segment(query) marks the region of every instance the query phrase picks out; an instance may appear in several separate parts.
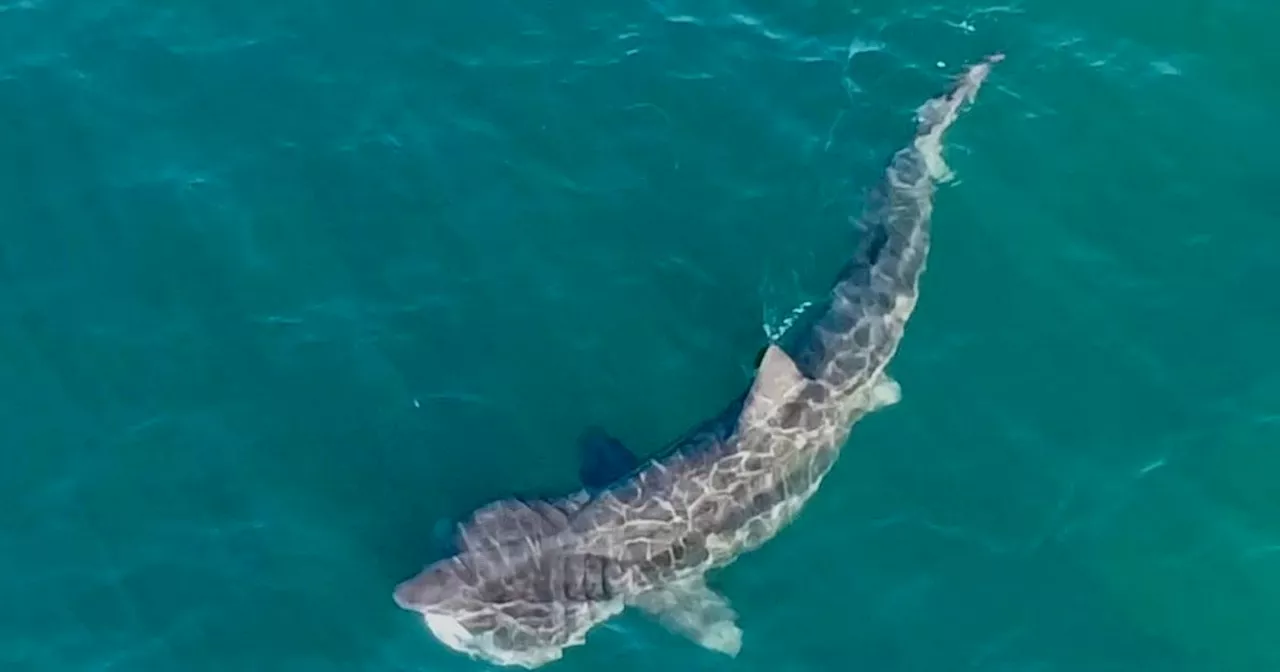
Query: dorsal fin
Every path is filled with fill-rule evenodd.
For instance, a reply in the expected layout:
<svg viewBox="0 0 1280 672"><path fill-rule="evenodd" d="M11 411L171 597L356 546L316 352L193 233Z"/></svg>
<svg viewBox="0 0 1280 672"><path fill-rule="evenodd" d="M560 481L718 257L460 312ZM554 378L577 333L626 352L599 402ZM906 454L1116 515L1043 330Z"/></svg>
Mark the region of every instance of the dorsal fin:
<svg viewBox="0 0 1280 672"><path fill-rule="evenodd" d="M762 356L751 388L745 401L741 418L742 422L753 423L771 415L810 382L799 369L790 356L776 344L770 344Z"/></svg>
<svg viewBox="0 0 1280 672"><path fill-rule="evenodd" d="M797 391L808 381L792 359L779 345L771 344L765 350L761 358L751 390L750 396L754 399L767 399L775 403L781 403L791 394Z"/></svg>

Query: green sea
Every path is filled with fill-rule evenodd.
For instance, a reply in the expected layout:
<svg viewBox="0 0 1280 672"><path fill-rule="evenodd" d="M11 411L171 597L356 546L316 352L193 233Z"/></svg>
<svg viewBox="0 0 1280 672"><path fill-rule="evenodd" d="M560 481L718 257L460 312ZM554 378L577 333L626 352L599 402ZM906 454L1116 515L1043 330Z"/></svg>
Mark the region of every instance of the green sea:
<svg viewBox="0 0 1280 672"><path fill-rule="evenodd" d="M1009 4L747 0L327 2L0 0L0 670L7 672L444 672L493 669L445 649L391 599L392 588L434 558L441 525L498 496L577 488L577 435L596 424L648 455L722 407L749 383L754 354L806 302L820 298L857 239L848 219L914 128L913 111L965 66L996 50L1007 55L946 140L954 179L937 193L934 243L917 310L891 369L903 401L863 419L823 487L791 528L711 579L736 607L745 642L736 659L709 652L630 611L599 628L548 671L1273 672L1280 669L1280 149L1276 136L1279 4L1260 0L1021 0Z"/></svg>

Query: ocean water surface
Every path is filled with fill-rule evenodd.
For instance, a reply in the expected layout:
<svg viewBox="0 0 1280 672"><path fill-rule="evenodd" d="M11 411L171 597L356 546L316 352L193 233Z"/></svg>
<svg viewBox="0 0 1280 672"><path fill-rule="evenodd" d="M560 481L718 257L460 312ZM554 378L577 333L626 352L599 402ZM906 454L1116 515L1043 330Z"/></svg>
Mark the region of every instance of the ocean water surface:
<svg viewBox="0 0 1280 672"><path fill-rule="evenodd" d="M1270 36L1280 5L1263 2L1025 0L1008 4L743 0L307 3L0 0L0 635L0 669L13 672L462 671L486 668L446 650L391 601L391 588L432 558L436 525L496 496L576 487L576 435L596 423L648 454L719 408L749 382L753 354L796 307L821 295L856 239L847 219L913 127L912 111L965 65L995 50L1008 54L947 140L956 180L940 189L924 293L892 370L904 400L864 420L823 488L791 529L712 579L739 611L745 646L736 660L705 651L632 613L606 624L554 666L562 670L1170 672L1280 670L1280 365L1280 228L1277 55Z"/></svg>

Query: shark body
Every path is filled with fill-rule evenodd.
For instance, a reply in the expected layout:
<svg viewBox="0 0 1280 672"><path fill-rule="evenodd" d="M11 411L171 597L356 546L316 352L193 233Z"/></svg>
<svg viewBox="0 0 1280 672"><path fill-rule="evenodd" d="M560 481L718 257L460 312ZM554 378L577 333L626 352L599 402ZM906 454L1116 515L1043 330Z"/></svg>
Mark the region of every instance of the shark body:
<svg viewBox="0 0 1280 672"><path fill-rule="evenodd" d="M916 304L930 242L930 225L936 184L950 176L942 157L942 137L1002 56L995 55L967 69L947 91L918 108L918 127L910 144L895 153L858 223L863 235L832 287L828 301L800 329L788 348L773 343L763 350L752 385L719 413L643 462L601 429L583 435L583 489L560 498L531 500L503 499L480 508L456 528L456 552L395 587L394 598L399 607L420 613L434 636L450 648L494 664L535 668L560 658L565 648L584 643L588 631L629 607L643 611L670 629L710 649L736 656L743 638L729 600L706 585L705 575L765 543L793 520L833 466L855 423L866 414L900 400L900 386L885 373Z"/></svg>

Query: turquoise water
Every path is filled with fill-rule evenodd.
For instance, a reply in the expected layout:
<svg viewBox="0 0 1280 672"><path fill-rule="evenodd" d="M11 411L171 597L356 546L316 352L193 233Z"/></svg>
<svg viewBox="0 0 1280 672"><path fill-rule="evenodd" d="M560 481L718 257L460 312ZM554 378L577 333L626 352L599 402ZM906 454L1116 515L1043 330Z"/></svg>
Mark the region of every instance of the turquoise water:
<svg viewBox="0 0 1280 672"><path fill-rule="evenodd" d="M573 488L577 433L599 423L645 454L716 410L746 384L753 354L794 308L820 293L853 244L846 218L911 128L910 112L964 64L997 49L1009 54L950 137L948 153L958 179L938 194L935 245L918 310L892 369L904 401L865 420L819 494L794 527L713 579L739 610L745 648L735 661L704 651L633 614L609 623L555 666L561 670L1240 671L1280 669L1280 366L1280 247L1274 39L1280 4L1259 2L1022 2L1009 5L738 1L303 3L0 0L0 509L0 668L6 671L483 670L444 649L390 599L391 588L431 558L435 524L509 492Z"/></svg>

